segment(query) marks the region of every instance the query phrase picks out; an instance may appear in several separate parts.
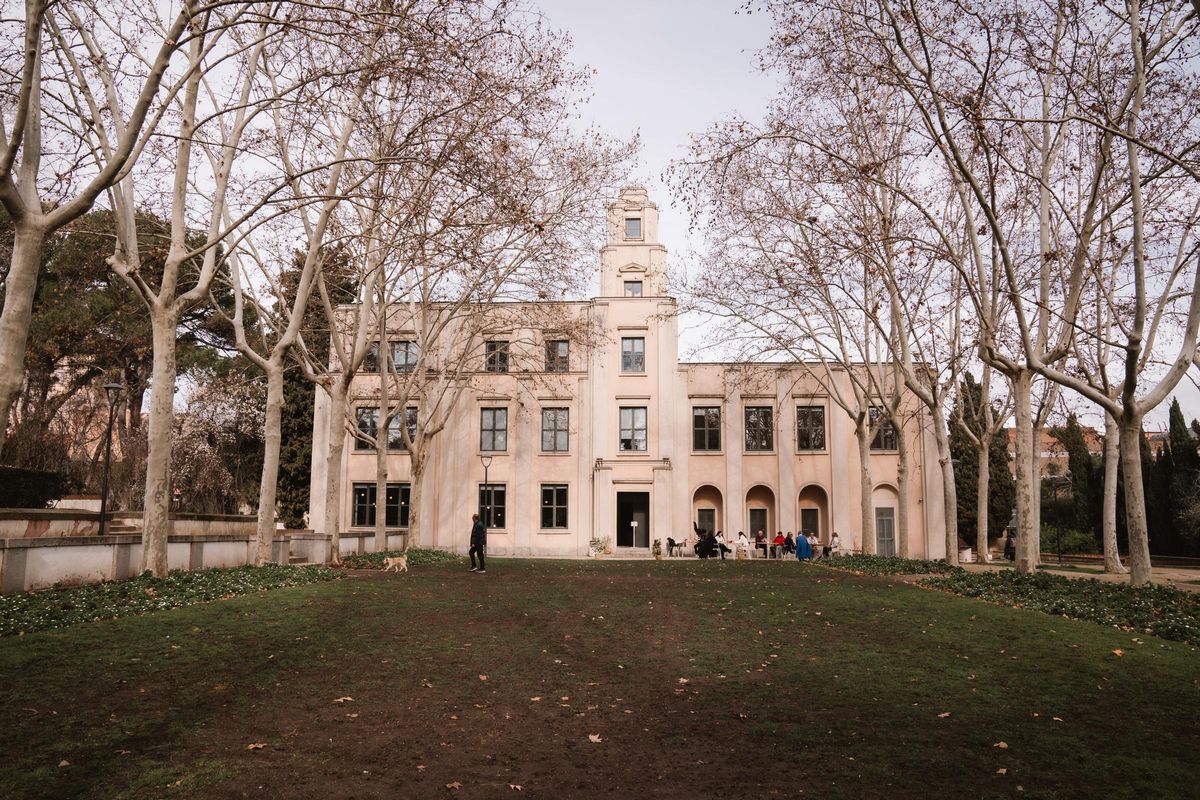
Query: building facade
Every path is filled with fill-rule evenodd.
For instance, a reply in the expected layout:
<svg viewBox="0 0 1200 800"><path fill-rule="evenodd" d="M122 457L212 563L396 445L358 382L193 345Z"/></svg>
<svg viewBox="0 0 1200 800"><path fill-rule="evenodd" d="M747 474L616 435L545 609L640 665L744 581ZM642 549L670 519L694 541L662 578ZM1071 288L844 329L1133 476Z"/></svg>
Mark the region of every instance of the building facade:
<svg viewBox="0 0 1200 800"><path fill-rule="evenodd" d="M860 468L853 424L809 370L798 364L680 363L675 302L667 293L666 249L658 240L658 209L642 189L626 189L608 211L608 242L600 251L600 296L587 301L552 304L565 316L584 322L591 335L584 341L508 321L490 331L470 386L455 407L453 420L436 438L422 487L420 546L466 551L472 513L480 512L489 528L488 549L494 555L586 555L592 539L607 539L617 550L648 552L653 541L695 542L695 527L735 533L813 531L824 543L835 530L846 549L860 550ZM945 555L942 494L935 447L925 416L914 401L906 406L903 440L909 451L908 554L937 559ZM371 529L375 518L376 452L348 434L342 464L342 531ZM872 443L873 503L880 554L898 552L897 438L885 425ZM406 529L410 513L410 458L401 446L388 454L388 529ZM329 400L317 391L310 518L323 518ZM377 403L378 374L357 376L350 402L359 424L369 426ZM398 360L411 357L400 331ZM510 312L505 319L536 318Z"/></svg>

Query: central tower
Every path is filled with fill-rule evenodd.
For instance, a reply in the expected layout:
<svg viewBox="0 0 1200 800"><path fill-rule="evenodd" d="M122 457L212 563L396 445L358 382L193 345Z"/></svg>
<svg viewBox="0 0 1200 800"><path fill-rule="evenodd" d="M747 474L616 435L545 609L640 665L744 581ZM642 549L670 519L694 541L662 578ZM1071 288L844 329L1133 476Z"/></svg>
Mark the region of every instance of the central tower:
<svg viewBox="0 0 1200 800"><path fill-rule="evenodd" d="M666 267L666 249L659 241L659 213L657 205L650 201L646 189L640 187L627 187L622 189L619 197L608 209L607 243L601 250L601 274L600 297L642 296L659 297L667 294Z"/></svg>

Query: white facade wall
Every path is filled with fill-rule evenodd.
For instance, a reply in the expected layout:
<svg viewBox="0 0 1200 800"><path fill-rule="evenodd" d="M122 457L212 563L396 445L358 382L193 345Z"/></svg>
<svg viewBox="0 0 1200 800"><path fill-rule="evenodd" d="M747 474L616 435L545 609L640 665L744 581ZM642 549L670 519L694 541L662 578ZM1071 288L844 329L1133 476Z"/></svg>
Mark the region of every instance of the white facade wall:
<svg viewBox="0 0 1200 800"><path fill-rule="evenodd" d="M851 421L800 365L679 364L675 301L666 295L666 249L657 242L658 211L641 189L626 189L609 211L609 242L601 251L601 296L586 302L551 304L566 317L588 320L601 335L589 346L573 340L568 373L546 374L538 330L501 330L496 337L536 343L512 354L511 373L478 373L456 407L453 419L435 440L424 486L421 546L464 551L485 472L480 456L491 455L487 482L505 486L506 516L503 526L489 529L488 552L504 555L584 555L593 537L610 538L615 546L644 549L655 540L694 541L693 524L710 508L718 528L730 534L751 530L752 509L765 509L770 531L797 532L814 511L822 542L836 529L846 548L859 549L859 459ZM909 554L915 557L944 557L944 517L933 437L914 397L905 431L910 454ZM371 528L354 523L354 485L375 483L375 451L357 450L348 434L342 469L341 532L366 533ZM310 520L324 519L328 398L317 391ZM774 448L763 453L745 450L744 417L746 407L771 407L774 426ZM815 451L797 450L796 406L824 406L826 447ZM701 406L721 408L721 443L716 451L693 451L692 408ZM571 419L567 453L541 451L543 408L567 408ZM896 453L872 453L875 504L896 507ZM486 408L508 409L507 448L499 453L480 450L481 411ZM647 424L646 450L633 453L620 449L621 408L645 408ZM568 507L566 528L542 527L542 486L566 485ZM377 405L378 374L361 374L355 379L350 408ZM645 371L622 371L621 339L644 338ZM388 455L388 481L402 483L410 481L409 455L395 451ZM640 219L642 238L625 239L625 219ZM626 281L641 281L642 296L625 296ZM642 520L636 538L626 523ZM635 501L626 507L618 496Z"/></svg>

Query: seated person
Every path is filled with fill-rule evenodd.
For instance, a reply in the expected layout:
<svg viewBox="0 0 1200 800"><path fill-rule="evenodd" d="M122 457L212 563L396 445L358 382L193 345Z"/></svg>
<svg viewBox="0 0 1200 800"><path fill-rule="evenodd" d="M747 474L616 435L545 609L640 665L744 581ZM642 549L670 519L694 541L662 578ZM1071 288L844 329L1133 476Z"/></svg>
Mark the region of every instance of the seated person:
<svg viewBox="0 0 1200 800"><path fill-rule="evenodd" d="M794 540L791 532L789 531L786 535L784 542L784 554L794 554L796 551L796 540Z"/></svg>
<svg viewBox="0 0 1200 800"><path fill-rule="evenodd" d="M755 549L761 549L764 557L768 557L768 546L766 536L764 531L760 530L755 537Z"/></svg>
<svg viewBox="0 0 1200 800"><path fill-rule="evenodd" d="M739 531L737 537L735 544L735 547L739 549L739 558L749 558L751 554L750 542L744 531Z"/></svg>
<svg viewBox="0 0 1200 800"><path fill-rule="evenodd" d="M725 538L722 531L718 531L715 537L715 541L720 553L720 558L724 561L727 553L731 552L731 548L727 546Z"/></svg>
<svg viewBox="0 0 1200 800"><path fill-rule="evenodd" d="M807 536L803 532L796 538L796 546L795 553L797 560L812 560L813 552Z"/></svg>
<svg viewBox="0 0 1200 800"><path fill-rule="evenodd" d="M700 528L700 537L694 548L698 558L705 559L716 556L718 552L717 544L715 538L712 533Z"/></svg>
<svg viewBox="0 0 1200 800"><path fill-rule="evenodd" d="M772 542L772 553L775 558L781 557L785 542L785 538L782 531L778 531L776 536Z"/></svg>

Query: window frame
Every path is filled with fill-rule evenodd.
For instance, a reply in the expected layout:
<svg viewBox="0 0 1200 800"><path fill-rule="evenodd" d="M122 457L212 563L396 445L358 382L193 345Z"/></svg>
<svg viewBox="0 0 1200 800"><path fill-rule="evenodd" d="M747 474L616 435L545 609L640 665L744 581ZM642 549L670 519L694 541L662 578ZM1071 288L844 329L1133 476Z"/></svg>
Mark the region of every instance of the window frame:
<svg viewBox="0 0 1200 800"><path fill-rule="evenodd" d="M412 340L402 340L392 342L391 353L393 369L398 373L410 373L415 371L419 358L419 353L416 342ZM397 358L397 354L402 352L404 357L403 361Z"/></svg>
<svg viewBox="0 0 1200 800"><path fill-rule="evenodd" d="M722 410L721 405L715 406L692 406L692 452L705 453L722 452ZM697 446L699 436L705 437L705 446ZM711 424L712 419L708 412L715 412L716 416L715 426ZM697 426L698 419L702 419L704 423L703 427ZM716 439L715 446L712 446L712 438L715 434ZM696 412L706 412L701 416Z"/></svg>
<svg viewBox="0 0 1200 800"><path fill-rule="evenodd" d="M378 441L379 433L379 406L360 406L355 409L356 428L360 432L370 436ZM353 448L354 452L367 451L374 451L377 447L357 436L353 436L354 443ZM371 420L369 429L364 427L364 417L369 415Z"/></svg>
<svg viewBox="0 0 1200 800"><path fill-rule="evenodd" d="M639 298L644 296L644 280L623 280L623 296L628 297L637 297ZM630 290L636 286L636 292Z"/></svg>
<svg viewBox="0 0 1200 800"><path fill-rule="evenodd" d="M897 452L899 448L898 435L894 424L887 416L882 406L869 406L868 424L873 427L877 420L883 417L872 438L869 449L873 452Z"/></svg>
<svg viewBox="0 0 1200 800"><path fill-rule="evenodd" d="M646 406L619 406L619 434L618 451L622 453L641 453L648 452L648 410ZM641 420L641 428L638 427L637 412L640 412ZM626 412L630 412L628 427L625 423ZM636 447L639 441L637 433L641 431L640 447ZM630 446L625 447L627 440ZM627 431L630 435L626 436Z"/></svg>
<svg viewBox="0 0 1200 800"><path fill-rule="evenodd" d="M540 530L565 530L569 528L569 484L541 484ZM550 491L550 503L547 502L547 491Z"/></svg>
<svg viewBox="0 0 1200 800"><path fill-rule="evenodd" d="M646 374L645 336L621 337L621 374ZM640 343L640 351L635 347L635 343ZM634 357L640 356L640 360L634 363ZM627 341L630 345L630 350L625 349Z"/></svg>
<svg viewBox="0 0 1200 800"><path fill-rule="evenodd" d="M480 408L480 431L479 446L480 452L507 452L507 436L508 408L504 406L498 407L486 406ZM497 427L496 422L502 415L503 427ZM502 437L501 446L497 447L497 436ZM489 435L492 447L485 447ZM491 426L485 424L490 415Z"/></svg>
<svg viewBox="0 0 1200 800"><path fill-rule="evenodd" d="M569 434L570 416L570 407L543 407L541 418L541 453L565 453L570 452L570 438ZM546 447L548 432L553 437L551 449ZM548 412L552 417L553 423L552 427L547 428ZM559 448L560 438L563 446Z"/></svg>
<svg viewBox="0 0 1200 800"><path fill-rule="evenodd" d="M798 452L822 452L827 451L826 410L824 405L796 405L796 448ZM819 412L820 422L820 446L812 446L812 434L818 429L809 421L808 425L801 426L801 412L810 415L814 412ZM801 433L809 433L809 446L804 446L801 441Z"/></svg>
<svg viewBox="0 0 1200 800"><path fill-rule="evenodd" d="M408 529L411 521L411 482L388 482L386 486L385 503L385 527L393 529ZM372 482L359 482L351 483L351 528L374 528L377 510L377 502L372 498L376 496L376 484ZM387 516L395 509L395 524L389 524ZM391 502L393 489L396 491L395 502ZM361 512L367 521L359 521ZM361 490L363 494L361 503L358 495Z"/></svg>
<svg viewBox="0 0 1200 800"><path fill-rule="evenodd" d="M485 344L485 351L484 372L502 374L510 372L510 340L487 340Z"/></svg>
<svg viewBox="0 0 1200 800"><path fill-rule="evenodd" d="M628 241L639 241L644 240L644 220L642 216L627 216L623 218L623 225L624 239ZM631 236L631 223L636 223L636 234Z"/></svg>
<svg viewBox="0 0 1200 800"><path fill-rule="evenodd" d="M743 423L744 433L743 440L744 452L751 453L769 453L774 452L774 406L743 406ZM751 440L752 431L761 434L765 432L766 438L766 447L754 446ZM764 412L767 416L767 424L764 428L760 420L752 426L751 421L752 416L758 416Z"/></svg>
<svg viewBox="0 0 1200 800"><path fill-rule="evenodd" d="M566 373L570 371L570 341L566 339L554 339L545 341L545 372L550 373ZM559 349L563 352L552 352Z"/></svg>
<svg viewBox="0 0 1200 800"><path fill-rule="evenodd" d="M506 530L507 516L507 483L483 483L478 484L478 507L477 512L485 527L489 530ZM485 503L485 494L488 490L491 486L491 515L489 516L487 507ZM499 510L500 523L496 524L497 510ZM499 503L496 502L498 496Z"/></svg>

